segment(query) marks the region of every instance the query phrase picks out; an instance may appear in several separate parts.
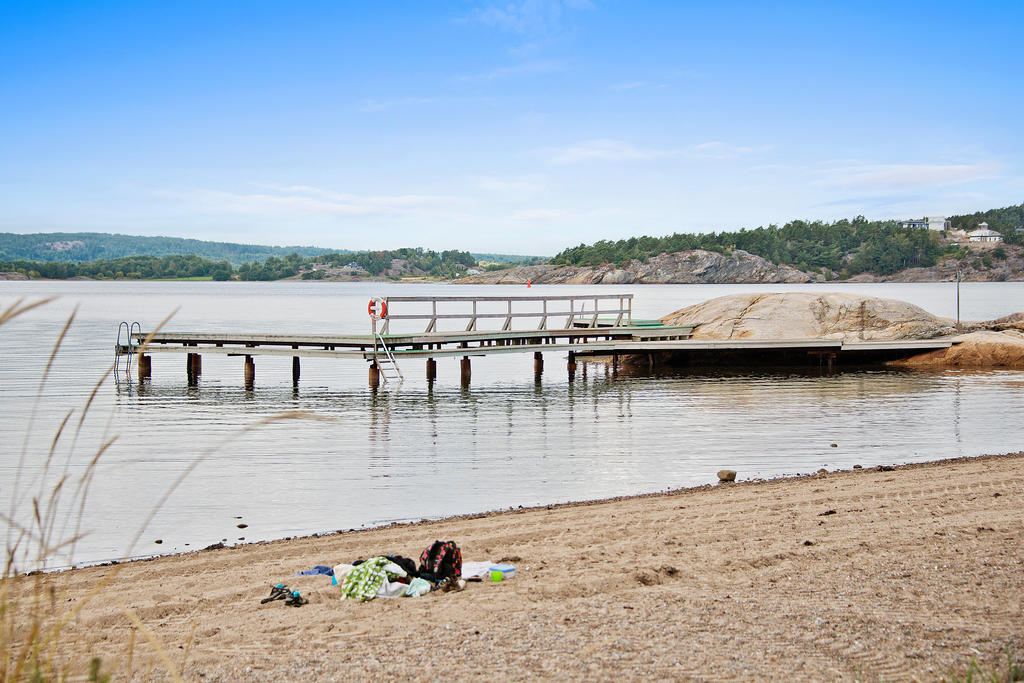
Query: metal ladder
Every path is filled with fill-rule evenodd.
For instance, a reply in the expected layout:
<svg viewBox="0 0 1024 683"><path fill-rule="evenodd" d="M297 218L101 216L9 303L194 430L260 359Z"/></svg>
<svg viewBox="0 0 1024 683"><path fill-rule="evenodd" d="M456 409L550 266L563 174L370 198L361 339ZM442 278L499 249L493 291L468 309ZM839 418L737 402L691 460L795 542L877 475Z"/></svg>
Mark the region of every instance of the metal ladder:
<svg viewBox="0 0 1024 683"><path fill-rule="evenodd" d="M120 360L122 355L126 356L124 370L125 376L130 379L131 362L139 346L137 342L133 344L133 339L132 335L137 332L141 337L141 325L137 320L130 323L126 321L119 322L115 351L114 375L116 379L120 366ZM126 334L127 340L125 344L122 344L122 329ZM122 350L127 346L127 351Z"/></svg>
<svg viewBox="0 0 1024 683"><path fill-rule="evenodd" d="M382 378L385 383L392 380L402 383L404 379L396 360L383 337L375 331L374 348L374 361ZM378 348L383 350L383 354L378 353Z"/></svg>

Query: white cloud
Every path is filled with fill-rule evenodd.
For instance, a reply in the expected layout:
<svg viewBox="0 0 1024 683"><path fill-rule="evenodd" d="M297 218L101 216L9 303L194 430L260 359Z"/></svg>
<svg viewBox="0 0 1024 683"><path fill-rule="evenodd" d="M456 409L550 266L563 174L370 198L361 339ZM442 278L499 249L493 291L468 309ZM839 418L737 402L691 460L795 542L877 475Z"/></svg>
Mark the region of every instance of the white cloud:
<svg viewBox="0 0 1024 683"><path fill-rule="evenodd" d="M364 112L375 112L386 111L398 107L413 105L428 104L434 101L428 98L412 97L405 97L387 100L365 99L357 110Z"/></svg>
<svg viewBox="0 0 1024 683"><path fill-rule="evenodd" d="M508 177L494 176L477 176L474 180L475 187L484 191L501 193L512 192L522 193L535 191L541 188L542 185L539 179L533 178Z"/></svg>
<svg viewBox="0 0 1024 683"><path fill-rule="evenodd" d="M492 2L472 12L471 17L477 21L491 27L520 34L533 33L543 33L557 30L560 26L565 9L593 9L593 4L588 0L507 0L503 2Z"/></svg>
<svg viewBox="0 0 1024 683"><path fill-rule="evenodd" d="M512 212L512 219L522 221L541 221L545 222L558 220L562 220L570 216L570 212L560 209L523 209Z"/></svg>
<svg viewBox="0 0 1024 683"><path fill-rule="evenodd" d="M570 164L597 160L608 161L633 161L650 160L678 156L678 150L642 148L637 147L627 142L608 139L596 139L553 150L549 158L550 163L561 164Z"/></svg>
<svg viewBox="0 0 1024 683"><path fill-rule="evenodd" d="M564 63L551 60L540 60L520 63L515 65L494 68L487 72L471 75L461 76L459 80L466 81L488 81L512 77L526 76L561 71L565 69Z"/></svg>
<svg viewBox="0 0 1024 683"><path fill-rule="evenodd" d="M719 141L710 141L694 145L688 149L690 155L698 158L723 160L730 159L734 159L751 154L769 151L773 147L769 145L755 147L734 145Z"/></svg>
<svg viewBox="0 0 1024 683"><path fill-rule="evenodd" d="M234 214L317 214L364 215L405 213L427 211L435 214L439 208L457 202L459 198L416 194L367 196L336 192L308 186L287 186L261 185L262 191L254 192L234 192L222 190L207 189L173 192L162 192L158 194L196 205L205 211Z"/></svg>
<svg viewBox="0 0 1024 683"><path fill-rule="evenodd" d="M822 171L820 179L816 184L827 187L839 187L867 192L953 186L979 180L990 179L998 176L998 165L993 163L951 164L924 164L859 164L847 165Z"/></svg>

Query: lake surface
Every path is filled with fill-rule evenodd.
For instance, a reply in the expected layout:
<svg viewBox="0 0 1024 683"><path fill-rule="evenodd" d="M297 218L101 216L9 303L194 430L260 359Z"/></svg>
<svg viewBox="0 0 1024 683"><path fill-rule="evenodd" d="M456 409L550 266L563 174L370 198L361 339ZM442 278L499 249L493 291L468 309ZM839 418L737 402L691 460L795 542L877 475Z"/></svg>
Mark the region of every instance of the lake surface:
<svg viewBox="0 0 1024 683"><path fill-rule="evenodd" d="M649 492L713 482L718 468L732 467L744 478L1002 452L1023 449L1024 371L926 373L878 370L832 375L754 371L703 374L684 369L610 377L602 364L591 364L569 383L562 355L546 354L545 375L535 383L530 353L474 358L472 385L460 387L457 359L438 359L436 383L427 385L422 361L407 362L401 388L369 389L365 362L303 358L301 386L293 392L290 359L256 357L256 389L244 390L242 359L206 355L198 387L187 386L183 355L155 354L151 383L108 379L100 385L80 427L81 410L111 361L119 321L137 320L148 330L177 308L167 330L305 333L368 332L366 302L370 296L634 294L633 317L650 319L715 296L746 291L844 291L903 299L945 317L956 313L955 284L545 286L525 287L340 283L0 282L0 309L24 298L60 297L0 327L0 513L28 523L32 495L45 499L59 477L68 475L55 534L65 538L82 531L83 539L49 558L49 566L202 548L212 543L262 540L461 513ZM990 319L1024 309L1024 283L963 283L960 290L963 320ZM105 442L117 437L98 460L83 510L67 508L73 485ZM40 385L53 345L67 317L77 307L76 316L44 384ZM131 545L147 515L176 478L196 465ZM261 419L295 409L312 416L245 430ZM67 412L73 411L47 468L47 452Z"/></svg>

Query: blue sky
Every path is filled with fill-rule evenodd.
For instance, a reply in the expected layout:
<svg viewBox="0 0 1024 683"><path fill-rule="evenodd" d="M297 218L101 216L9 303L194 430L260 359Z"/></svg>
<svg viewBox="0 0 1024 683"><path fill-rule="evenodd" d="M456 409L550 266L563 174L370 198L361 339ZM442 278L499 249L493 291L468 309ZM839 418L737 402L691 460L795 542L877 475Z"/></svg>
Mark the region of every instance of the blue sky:
<svg viewBox="0 0 1024 683"><path fill-rule="evenodd" d="M507 0L499 2L61 2L3 3L0 16L0 230L12 232L97 231L358 249L415 246L548 255L578 243L638 235L751 227L798 218L903 217L967 212L1024 202L1024 53L1019 46L1023 2L652 2L617 0Z"/></svg>

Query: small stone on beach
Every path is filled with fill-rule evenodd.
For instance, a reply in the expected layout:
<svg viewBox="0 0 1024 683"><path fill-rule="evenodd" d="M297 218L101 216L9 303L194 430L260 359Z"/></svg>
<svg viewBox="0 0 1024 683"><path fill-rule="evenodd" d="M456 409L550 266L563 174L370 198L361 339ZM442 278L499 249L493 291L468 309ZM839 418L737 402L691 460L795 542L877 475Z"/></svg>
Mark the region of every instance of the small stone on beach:
<svg viewBox="0 0 1024 683"><path fill-rule="evenodd" d="M163 542L163 540L161 539L156 539L154 542L157 544L162 544Z"/></svg>
<svg viewBox="0 0 1024 683"><path fill-rule="evenodd" d="M248 525L244 523L240 523L236 525L237 528L242 529L247 528Z"/></svg>
<svg viewBox="0 0 1024 683"><path fill-rule="evenodd" d="M853 469L862 469L862 465L858 464L854 464L856 465L853 465Z"/></svg>
<svg viewBox="0 0 1024 683"><path fill-rule="evenodd" d="M737 474L736 470L725 469L718 471L717 475L720 481L725 482L730 482L735 481Z"/></svg>

